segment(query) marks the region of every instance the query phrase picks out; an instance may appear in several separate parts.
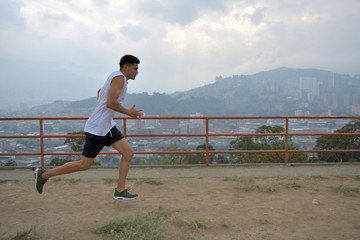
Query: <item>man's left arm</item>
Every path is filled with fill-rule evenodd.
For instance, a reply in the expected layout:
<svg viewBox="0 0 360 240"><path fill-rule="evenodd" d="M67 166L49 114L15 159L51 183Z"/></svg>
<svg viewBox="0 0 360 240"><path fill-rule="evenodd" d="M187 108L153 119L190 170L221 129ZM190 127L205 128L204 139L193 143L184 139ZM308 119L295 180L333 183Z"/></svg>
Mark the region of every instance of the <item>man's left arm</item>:
<svg viewBox="0 0 360 240"><path fill-rule="evenodd" d="M97 99L99 99L99 95L102 88L100 88L97 93Z"/></svg>

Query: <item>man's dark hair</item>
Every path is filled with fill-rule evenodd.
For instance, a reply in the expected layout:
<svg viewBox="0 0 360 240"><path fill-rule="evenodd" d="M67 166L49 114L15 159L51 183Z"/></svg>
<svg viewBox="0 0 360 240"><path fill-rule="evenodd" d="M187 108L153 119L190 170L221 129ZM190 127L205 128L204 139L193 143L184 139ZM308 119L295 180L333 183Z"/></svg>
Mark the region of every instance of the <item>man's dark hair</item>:
<svg viewBox="0 0 360 240"><path fill-rule="evenodd" d="M130 55L124 55L120 60L119 64L120 66L120 70L122 69L125 64L139 64L140 62L140 61L137 57Z"/></svg>

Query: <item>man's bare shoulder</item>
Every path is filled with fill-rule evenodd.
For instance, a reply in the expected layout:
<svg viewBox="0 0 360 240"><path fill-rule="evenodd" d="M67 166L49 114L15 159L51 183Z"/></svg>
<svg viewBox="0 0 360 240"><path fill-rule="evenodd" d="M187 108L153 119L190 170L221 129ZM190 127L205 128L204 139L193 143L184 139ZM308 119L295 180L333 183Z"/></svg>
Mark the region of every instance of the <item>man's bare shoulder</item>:
<svg viewBox="0 0 360 240"><path fill-rule="evenodd" d="M111 84L112 85L116 85L114 86L120 87L122 88L124 84L125 78L124 80L124 76L116 76L112 79Z"/></svg>

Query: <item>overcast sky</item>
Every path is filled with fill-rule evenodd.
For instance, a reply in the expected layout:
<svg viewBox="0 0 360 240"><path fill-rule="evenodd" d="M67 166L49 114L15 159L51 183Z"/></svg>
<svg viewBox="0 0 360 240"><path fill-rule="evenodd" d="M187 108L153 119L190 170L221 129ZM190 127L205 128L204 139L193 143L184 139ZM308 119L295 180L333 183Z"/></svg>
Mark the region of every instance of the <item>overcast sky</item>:
<svg viewBox="0 0 360 240"><path fill-rule="evenodd" d="M129 93L142 92L161 92L170 93L187 90L214 82L216 77L220 75L225 77L237 74L252 74L281 67L304 68L315 68L353 75L360 73L360 0L303 0L299 1L279 0L79 0L0 0L0 94L1 108L9 106L17 106L21 103L32 104L49 103L55 100L78 100L94 96L111 72L118 69L118 63L121 56L130 53L140 58L139 75L128 87Z"/></svg>

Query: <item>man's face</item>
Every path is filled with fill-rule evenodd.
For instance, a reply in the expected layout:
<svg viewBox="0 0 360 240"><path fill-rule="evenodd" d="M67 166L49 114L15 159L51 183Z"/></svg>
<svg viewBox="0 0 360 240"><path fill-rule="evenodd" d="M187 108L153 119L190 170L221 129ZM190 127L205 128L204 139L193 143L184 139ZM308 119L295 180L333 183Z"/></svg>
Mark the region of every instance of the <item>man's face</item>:
<svg viewBox="0 0 360 240"><path fill-rule="evenodd" d="M130 79L134 80L138 73L138 64L135 63L131 65L126 65L126 76L129 80Z"/></svg>

